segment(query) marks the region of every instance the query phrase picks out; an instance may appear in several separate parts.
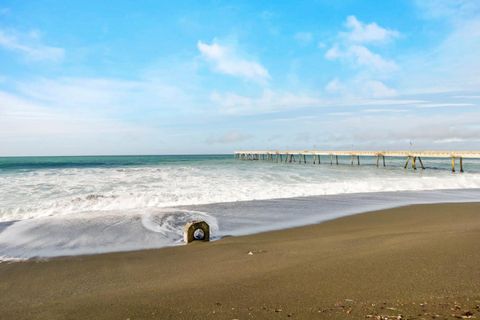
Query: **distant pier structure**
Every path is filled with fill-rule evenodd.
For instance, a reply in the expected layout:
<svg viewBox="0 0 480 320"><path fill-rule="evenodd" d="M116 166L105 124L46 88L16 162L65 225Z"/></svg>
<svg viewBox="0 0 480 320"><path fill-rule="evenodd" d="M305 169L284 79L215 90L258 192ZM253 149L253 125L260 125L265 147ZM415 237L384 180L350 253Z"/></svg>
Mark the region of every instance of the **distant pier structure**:
<svg viewBox="0 0 480 320"><path fill-rule="evenodd" d="M480 151L327 151L309 150L297 151L293 150L283 151L234 151L235 158L241 160L262 160L280 163L307 163L307 159L311 159L313 164L329 163L331 165L339 165L339 157L350 159L350 165L360 165L360 159L366 159L370 158L376 161L376 166L386 166L385 158L404 158L406 161L404 167L406 170L410 165L413 170L417 170L417 160L421 169L425 169L422 159L441 158L450 159L452 173L456 171L456 163L458 162L460 172L464 172L464 159L480 159Z"/></svg>

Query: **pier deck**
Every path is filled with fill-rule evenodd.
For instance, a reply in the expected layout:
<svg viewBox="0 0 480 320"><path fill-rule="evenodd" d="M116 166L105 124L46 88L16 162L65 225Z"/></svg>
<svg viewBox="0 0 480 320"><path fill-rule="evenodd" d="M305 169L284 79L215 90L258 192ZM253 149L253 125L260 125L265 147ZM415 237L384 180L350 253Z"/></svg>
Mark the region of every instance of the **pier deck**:
<svg viewBox="0 0 480 320"><path fill-rule="evenodd" d="M480 151L336 151L328 150L326 151L318 150L261 150L254 151L235 151L234 155L236 159L245 160L268 160L276 162L281 162L290 163L294 162L307 163L307 156L312 158L314 163L321 164L321 156L328 156L331 164L339 165L338 157L351 157L351 164L360 165L360 157L371 157L376 158L376 165L379 166L380 160L382 160L382 165L386 167L385 157L404 157L406 160L404 167L406 169L411 162L411 168L417 170L417 159L422 169L425 169L422 159L435 158L444 158L451 159L451 168L454 173L456 161L458 159L460 168L460 172L464 172L463 159L480 159Z"/></svg>

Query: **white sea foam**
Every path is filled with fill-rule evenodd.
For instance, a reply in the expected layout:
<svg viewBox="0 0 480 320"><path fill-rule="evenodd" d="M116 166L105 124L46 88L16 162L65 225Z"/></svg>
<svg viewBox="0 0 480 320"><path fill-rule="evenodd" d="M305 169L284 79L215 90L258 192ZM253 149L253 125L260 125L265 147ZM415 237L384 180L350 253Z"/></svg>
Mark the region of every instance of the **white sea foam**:
<svg viewBox="0 0 480 320"><path fill-rule="evenodd" d="M15 261L35 257L45 257L99 253L163 247L180 243L183 238L183 227L188 221L197 220L203 220L209 223L212 233L218 233L218 224L216 218L199 211L171 209L155 209L144 213L134 210L126 212L104 212L100 214L93 212L85 212L67 216L56 216L18 221L7 226L0 233L0 260Z"/></svg>
<svg viewBox="0 0 480 320"><path fill-rule="evenodd" d="M20 220L40 217L77 214L81 212L112 211L116 210L123 211L148 208L162 208L175 206L306 196L365 192L480 188L480 173L451 174L449 171L431 170L413 172L396 169L361 168L320 166L276 165L243 165L235 166L175 166L120 168L50 169L0 175L0 221Z"/></svg>
<svg viewBox="0 0 480 320"><path fill-rule="evenodd" d="M185 165L178 164L143 167L105 168L77 168L22 170L0 173L0 258L4 260L109 252L162 247L181 242L183 224L190 220L205 219L212 227L213 237L219 237L229 234L243 234L305 224L366 210L411 203L479 200L478 191L469 195L468 190L480 189L480 172L453 174L446 170L428 170L415 172L398 167L382 168L320 165L293 165L238 161L224 163ZM241 204L219 207L216 203L300 197L323 196L323 201L304 211L294 206L300 202L291 201L289 209L278 207L275 201L262 209ZM401 193L377 198L360 197L355 200L355 193L370 194L387 191L439 190L440 189L462 189L466 192L434 192L428 197L411 194L403 200Z"/></svg>

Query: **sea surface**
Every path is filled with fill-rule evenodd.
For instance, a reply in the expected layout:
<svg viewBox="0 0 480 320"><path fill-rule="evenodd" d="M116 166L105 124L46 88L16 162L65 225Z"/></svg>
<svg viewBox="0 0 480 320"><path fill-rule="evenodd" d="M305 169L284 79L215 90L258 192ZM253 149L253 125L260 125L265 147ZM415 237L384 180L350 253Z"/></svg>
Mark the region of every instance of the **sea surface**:
<svg viewBox="0 0 480 320"><path fill-rule="evenodd" d="M0 157L0 261L5 261L164 247L182 243L182 228L186 222L199 219L205 220L211 225L213 240L229 235L240 235L309 224L365 211L418 203L480 201L480 160L464 160L465 173L451 173L449 159L424 159L425 170L403 169L404 159L387 159L387 167L376 167L374 158L361 158L361 166L351 165L349 158L340 157L340 165L330 165L329 158L322 159L322 164L312 164L311 157L306 164L235 160L232 155L207 155L173 156L93 156L71 157Z"/></svg>

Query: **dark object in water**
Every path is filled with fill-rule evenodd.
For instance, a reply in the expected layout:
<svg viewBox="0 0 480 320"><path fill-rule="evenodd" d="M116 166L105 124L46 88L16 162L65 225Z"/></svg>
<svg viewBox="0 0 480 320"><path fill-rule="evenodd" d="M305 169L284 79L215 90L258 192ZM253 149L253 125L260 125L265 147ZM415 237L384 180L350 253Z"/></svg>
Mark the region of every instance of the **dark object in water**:
<svg viewBox="0 0 480 320"><path fill-rule="evenodd" d="M187 223L184 228L184 240L187 244L188 243L195 241L209 241L210 235L210 229L208 224L204 221L192 221L194 222Z"/></svg>

